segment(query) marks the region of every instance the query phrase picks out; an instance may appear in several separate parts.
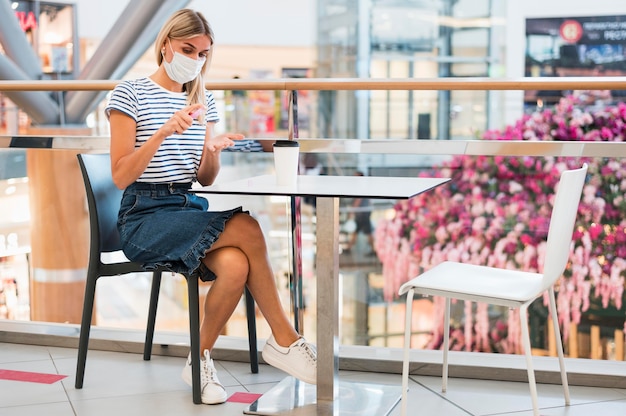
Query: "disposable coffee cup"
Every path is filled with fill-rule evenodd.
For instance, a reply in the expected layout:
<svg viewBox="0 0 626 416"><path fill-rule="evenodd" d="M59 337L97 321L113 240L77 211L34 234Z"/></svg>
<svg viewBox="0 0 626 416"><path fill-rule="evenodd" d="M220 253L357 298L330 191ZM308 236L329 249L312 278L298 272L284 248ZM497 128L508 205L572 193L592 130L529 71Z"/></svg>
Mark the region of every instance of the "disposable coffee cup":
<svg viewBox="0 0 626 416"><path fill-rule="evenodd" d="M274 160L276 177L276 182L278 186L295 186L297 183L298 170L299 154L299 144L297 141L285 140L278 140L273 145Z"/></svg>

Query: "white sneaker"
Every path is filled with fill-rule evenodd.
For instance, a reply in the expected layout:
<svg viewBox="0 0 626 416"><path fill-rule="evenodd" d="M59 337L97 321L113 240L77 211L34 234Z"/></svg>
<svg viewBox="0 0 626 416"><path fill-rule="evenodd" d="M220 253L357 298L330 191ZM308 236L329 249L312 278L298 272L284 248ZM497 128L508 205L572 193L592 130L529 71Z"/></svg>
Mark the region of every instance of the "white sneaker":
<svg viewBox="0 0 626 416"><path fill-rule="evenodd" d="M317 378L317 359L315 346L306 342L304 338L300 338L288 347L279 346L272 335L267 341L262 351L262 358L269 364L309 384L316 384Z"/></svg>
<svg viewBox="0 0 626 416"><path fill-rule="evenodd" d="M227 395L225 389L218 379L216 370L212 358L211 360L209 350L204 350L200 358L200 372L201 400L203 404L217 404L224 403L227 399ZM190 353L182 373L182 378L187 384L191 386L193 385L192 378L191 357L191 353Z"/></svg>

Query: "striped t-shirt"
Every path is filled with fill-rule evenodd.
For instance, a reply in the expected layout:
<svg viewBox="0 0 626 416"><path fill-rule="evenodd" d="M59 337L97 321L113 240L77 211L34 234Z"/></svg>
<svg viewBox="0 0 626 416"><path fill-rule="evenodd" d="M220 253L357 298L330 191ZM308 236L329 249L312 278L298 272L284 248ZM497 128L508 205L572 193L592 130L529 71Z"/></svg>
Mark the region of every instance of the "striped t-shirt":
<svg viewBox="0 0 626 416"><path fill-rule="evenodd" d="M166 90L147 77L139 79L121 82L113 91L106 107L105 112L108 118L111 110L117 110L131 117L136 123L136 135L135 148L139 148L164 124L169 120L174 113L186 106L187 93L183 92L179 93ZM136 181L140 182L161 183L171 183L192 182L196 180L198 169L204 146L206 126L195 120L192 126L182 134L173 134L165 139L142 174ZM215 122L219 119L213 94L207 91L206 96L207 110L204 117L205 122Z"/></svg>

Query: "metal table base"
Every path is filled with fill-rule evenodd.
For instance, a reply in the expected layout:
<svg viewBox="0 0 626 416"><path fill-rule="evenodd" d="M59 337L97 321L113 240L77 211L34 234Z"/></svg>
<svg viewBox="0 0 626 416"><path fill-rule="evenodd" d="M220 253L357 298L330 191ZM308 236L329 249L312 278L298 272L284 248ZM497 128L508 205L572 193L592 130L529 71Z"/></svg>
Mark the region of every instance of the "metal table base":
<svg viewBox="0 0 626 416"><path fill-rule="evenodd" d="M402 388L375 384L341 382L338 376L339 362L339 246L339 198L357 198L408 199L448 182L450 178L420 178L337 176L312 176L300 175L295 186L282 187L277 185L275 175L264 175L256 177L195 189L196 193L242 195L281 195L291 197L295 203L292 211L298 213L297 198L307 196L316 198L316 270L317 360L317 387L309 386L291 379L281 382L249 407L244 413L270 415L282 414L299 415L339 414L346 415L352 414L377 416L386 414L398 403ZM296 231L293 245L298 256L301 249ZM292 298L297 299L301 296L297 290ZM294 309L294 314L299 315L301 309ZM299 268L294 267L295 274ZM300 279L294 276L296 282Z"/></svg>
<svg viewBox="0 0 626 416"><path fill-rule="evenodd" d="M346 415L375 416L388 415L401 399L401 386L385 385L370 383L351 382L340 380L338 399L334 402L322 403L318 404L316 398L316 386L302 382L292 377L287 377L244 410L243 414L254 415L283 415L287 414L292 415Z"/></svg>

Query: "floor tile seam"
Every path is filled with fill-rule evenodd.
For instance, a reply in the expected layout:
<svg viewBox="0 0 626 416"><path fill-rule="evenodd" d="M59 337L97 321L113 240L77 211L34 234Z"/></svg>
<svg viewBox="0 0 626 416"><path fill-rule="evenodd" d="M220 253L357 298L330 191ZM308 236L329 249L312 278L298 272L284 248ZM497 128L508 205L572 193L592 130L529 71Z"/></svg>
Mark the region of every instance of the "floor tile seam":
<svg viewBox="0 0 626 416"><path fill-rule="evenodd" d="M617 398L613 399L594 400L588 401L583 401L569 405L569 407L575 406L579 406L591 404L597 404L615 402L624 402L626 405L626 398ZM567 407L564 405L560 407Z"/></svg>
<svg viewBox="0 0 626 416"><path fill-rule="evenodd" d="M142 392L136 392L124 394L106 394L101 396L93 397L69 397L68 402L72 405L72 409L74 403L84 403L93 401L115 399L137 397L139 401L143 397L147 397L156 395L160 395L168 393L184 392L188 391L190 398L192 394L191 387L185 386L179 389L175 388L160 391Z"/></svg>
<svg viewBox="0 0 626 416"><path fill-rule="evenodd" d="M539 410L561 409L563 408L574 407L598 404L624 401L626 404L626 399L620 398L614 398L616 399L595 400L585 401L577 403L571 403L570 405L552 406L539 406ZM410 377L409 379L437 396L447 402L470 415L477 416L472 413L458 404L445 397L444 393L435 390ZM532 408L531 408L502 412L480 414L480 416L500 416L514 414L518 414L519 412L532 411Z"/></svg>
<svg viewBox="0 0 626 416"><path fill-rule="evenodd" d="M259 373L254 373L249 372L244 374L245 381L241 380L240 376L236 373L229 371L226 366L222 365L220 361L215 361L215 363L220 365L220 370L217 375L223 374L222 371L228 374L237 384L239 386L245 389L249 392L248 386L253 386L263 384L276 384L281 380L273 380L265 381L261 380L255 381L250 380L250 377L254 377L255 374L259 376L259 378L266 377L268 376L264 375L260 375L262 368L259 369ZM227 385L220 379L225 387L232 387L237 385Z"/></svg>
<svg viewBox="0 0 626 416"><path fill-rule="evenodd" d="M565 409L569 408L586 406L590 405L606 403L618 401L626 401L622 399L608 399L606 400L588 401L577 403L571 403L568 405L564 404L560 406L539 406L539 410L546 410ZM506 413L498 413L493 415L497 415L508 414ZM486 416L492 416L490 415L483 415ZM510 413L515 413L513 412L507 412ZM531 410L533 409L528 409Z"/></svg>
<svg viewBox="0 0 626 416"><path fill-rule="evenodd" d="M68 404L72 410L72 411L75 416L78 415L78 414L73 402L70 399L69 401L69 396L68 399Z"/></svg>
<svg viewBox="0 0 626 416"><path fill-rule="evenodd" d="M224 382L220 379L221 384L226 388L245 388L245 385L240 382L237 380L234 381L230 383Z"/></svg>
<svg viewBox="0 0 626 416"><path fill-rule="evenodd" d="M532 413L533 411L532 407L530 404L527 408L518 410L508 411L503 412L491 413L480 414L479 416L494 416L513 415L517 415L521 413L522 412L527 412ZM561 406L544 406L546 407L539 406L539 411L553 409L558 409L566 407L565 405ZM530 396L529 399L530 401Z"/></svg>
<svg viewBox="0 0 626 416"><path fill-rule="evenodd" d="M452 401L445 396L443 392L436 391L433 389L422 383L410 376L409 375L409 380L412 381L423 388L437 396L438 398L443 400L448 403L471 416L477 416L472 413L457 403Z"/></svg>
<svg viewBox="0 0 626 416"><path fill-rule="evenodd" d="M494 413L488 413L477 415L475 416L496 416L515 415L519 415L521 411L522 412L528 412L532 413L532 408L527 408L529 409L510 411ZM542 410L541 406L539 410Z"/></svg>
<svg viewBox="0 0 626 416"><path fill-rule="evenodd" d="M250 386L256 386L260 385L269 384L275 385L279 383L280 381L281 380L275 381L277 380L262 381L264 380L254 381L248 380L245 382L240 381L239 379L231 374L231 376L235 380L237 384L227 385L229 384L224 384L225 387L236 387L238 386L247 390L248 392Z"/></svg>
<svg viewBox="0 0 626 416"><path fill-rule="evenodd" d="M57 404L68 403L68 400L52 400L54 401L38 402L31 402L22 404L18 404L6 406L4 406L0 404L0 410L12 409L16 409L24 407L35 406L40 406ZM71 402L70 405L71 407ZM73 410L73 405L72 408Z"/></svg>
<svg viewBox="0 0 626 416"><path fill-rule="evenodd" d="M610 388L610 390L614 391L625 396L623 397L626 398L626 389L618 388Z"/></svg>
<svg viewBox="0 0 626 416"><path fill-rule="evenodd" d="M218 365L219 366L218 377L220 377L220 374L224 374L225 373L229 375L234 381L232 384L224 383L223 378L224 377L220 378L220 381L224 387L230 388L235 387L235 388L240 387L246 388L245 387L245 385L239 380L237 376L230 371L228 369L226 366L222 365L220 361L214 361L215 366L216 364L216 370Z"/></svg>
<svg viewBox="0 0 626 416"><path fill-rule="evenodd" d="M70 396L68 388L69 385L70 387L75 390L74 386L75 374L73 378L71 374L65 376L68 382L68 386L62 380L61 381L61 385L66 398L66 401L72 410L73 414L76 415L76 410ZM60 374L60 370L57 364L56 360L52 354L49 348L46 348L46 351L53 366L57 374ZM62 360L68 359L59 357L59 359L64 359Z"/></svg>
<svg viewBox="0 0 626 416"><path fill-rule="evenodd" d="M0 367L4 365L11 364L31 363L41 362L50 361L50 359L48 358L43 358L41 359L30 359L26 360L10 361L0 361Z"/></svg>

